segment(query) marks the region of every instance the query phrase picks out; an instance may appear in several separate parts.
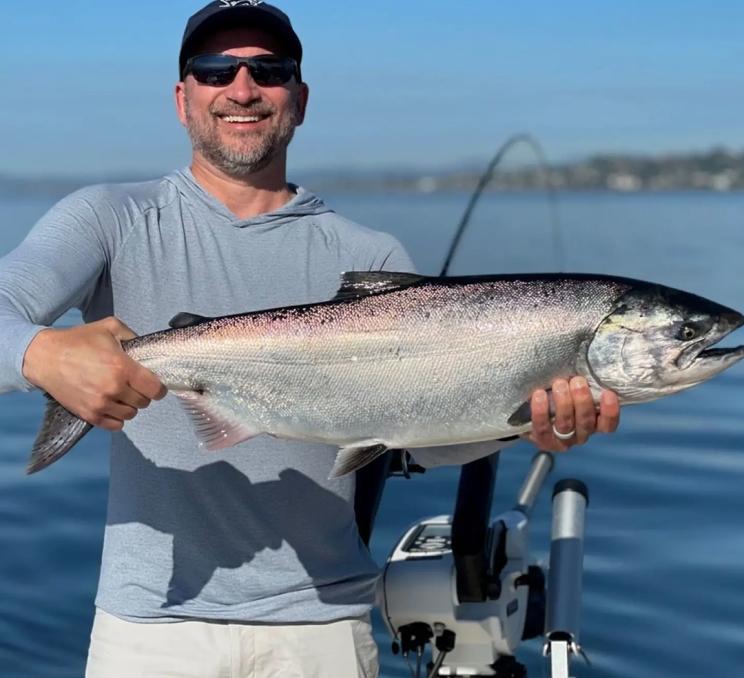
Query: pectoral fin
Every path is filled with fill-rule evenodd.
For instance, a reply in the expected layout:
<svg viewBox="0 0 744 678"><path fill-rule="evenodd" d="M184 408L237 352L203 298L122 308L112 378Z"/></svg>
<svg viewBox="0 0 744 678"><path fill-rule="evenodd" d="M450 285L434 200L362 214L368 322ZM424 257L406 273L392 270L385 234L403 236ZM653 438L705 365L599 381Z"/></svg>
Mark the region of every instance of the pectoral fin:
<svg viewBox="0 0 744 678"><path fill-rule="evenodd" d="M219 399L215 395L205 391L170 390L176 395L191 420L198 438L202 444L209 450L218 450L228 448L262 433L254 426L238 418L228 410L220 405Z"/></svg>

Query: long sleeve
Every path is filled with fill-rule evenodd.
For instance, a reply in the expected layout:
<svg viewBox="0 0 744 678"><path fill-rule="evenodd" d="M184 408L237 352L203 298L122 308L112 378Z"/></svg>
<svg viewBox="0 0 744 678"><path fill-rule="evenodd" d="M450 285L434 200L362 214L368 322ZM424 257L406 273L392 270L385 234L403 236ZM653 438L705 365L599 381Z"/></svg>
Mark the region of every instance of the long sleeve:
<svg viewBox="0 0 744 678"><path fill-rule="evenodd" d="M29 344L39 331L49 326L66 311L72 308L81 308L107 264L106 248L102 239L100 222L92 204L84 192L78 192L57 203L34 227L18 247L0 260L0 339L3 349L0 353L0 393L15 390L31 390L32 386L22 375L23 358Z"/></svg>

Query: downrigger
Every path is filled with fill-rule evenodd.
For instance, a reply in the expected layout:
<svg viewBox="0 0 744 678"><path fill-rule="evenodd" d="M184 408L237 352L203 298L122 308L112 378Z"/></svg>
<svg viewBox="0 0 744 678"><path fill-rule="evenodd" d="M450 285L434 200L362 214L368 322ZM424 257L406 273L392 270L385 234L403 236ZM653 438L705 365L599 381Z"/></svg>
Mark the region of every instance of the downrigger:
<svg viewBox="0 0 744 678"><path fill-rule="evenodd" d="M571 658L583 653L579 644L580 606L583 569L584 518L589 495L583 482L569 479L556 483L553 490L553 514L550 557L547 579L542 568L530 561L528 537L531 508L553 464L552 454L541 452L535 456L512 509L491 519L491 509L500 453L463 465L453 514L422 519L406 530L390 552L380 581L378 602L387 628L391 635L393 652L402 656L414 678L452 676L526 678L527 670L515 657L520 642L542 636L551 678L569 678ZM410 468L406 451L395 451L392 460L379 460L358 472L366 476L358 479L357 517L362 537L368 541L382 489L381 476L409 474L421 469Z"/></svg>

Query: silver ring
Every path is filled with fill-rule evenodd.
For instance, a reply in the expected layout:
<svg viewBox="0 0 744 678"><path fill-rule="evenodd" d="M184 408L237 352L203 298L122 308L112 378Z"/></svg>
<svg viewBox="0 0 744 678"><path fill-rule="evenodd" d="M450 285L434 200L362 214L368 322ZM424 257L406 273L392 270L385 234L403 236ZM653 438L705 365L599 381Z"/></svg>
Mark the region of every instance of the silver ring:
<svg viewBox="0 0 744 678"><path fill-rule="evenodd" d="M560 440L566 441L574 437L576 433L575 429L571 430L570 432L564 433L561 432L556 429L555 425L552 426L554 436Z"/></svg>

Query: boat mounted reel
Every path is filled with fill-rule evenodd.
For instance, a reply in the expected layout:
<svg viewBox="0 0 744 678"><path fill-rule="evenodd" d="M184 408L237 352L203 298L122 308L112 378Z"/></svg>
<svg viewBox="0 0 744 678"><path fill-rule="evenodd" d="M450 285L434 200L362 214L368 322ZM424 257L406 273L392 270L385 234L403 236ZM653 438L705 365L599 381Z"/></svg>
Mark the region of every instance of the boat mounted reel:
<svg viewBox="0 0 744 678"><path fill-rule="evenodd" d="M530 562L528 538L529 518L533 504L553 464L552 455L542 451L535 456L514 508L490 519L490 512L498 465L499 453L463 466L454 515L432 517L416 523L403 534L387 559L380 582L378 600L386 626L393 638L393 652L402 654L414 677L419 678L429 649L432 653L424 675L430 678L446 676L485 676L501 678L524 678L527 670L514 656L521 641L544 635L544 655L549 658L552 678L569 678L570 657L581 652L579 644L579 623L583 557L584 517L588 494L585 485L576 479L557 482L553 494L553 518L548 588L542 568Z"/></svg>

